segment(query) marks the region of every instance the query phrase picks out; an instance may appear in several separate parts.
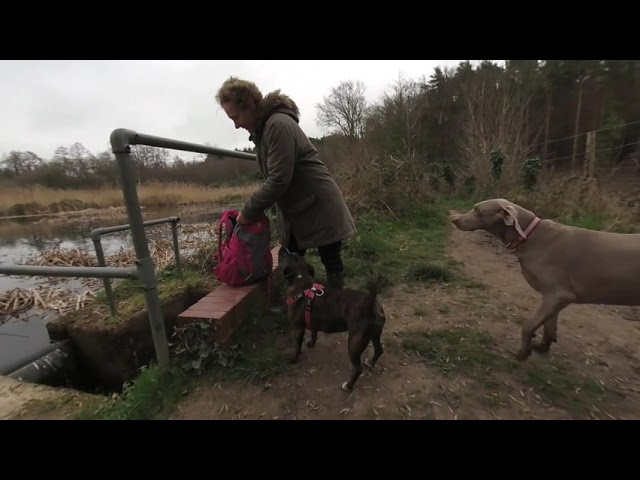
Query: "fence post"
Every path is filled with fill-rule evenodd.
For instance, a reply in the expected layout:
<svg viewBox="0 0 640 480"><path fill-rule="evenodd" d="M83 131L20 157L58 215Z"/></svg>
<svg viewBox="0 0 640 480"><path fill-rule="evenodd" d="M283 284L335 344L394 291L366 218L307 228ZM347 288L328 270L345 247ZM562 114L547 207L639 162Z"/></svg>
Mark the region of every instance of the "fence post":
<svg viewBox="0 0 640 480"><path fill-rule="evenodd" d="M592 131L587 133L586 146L586 152L584 166L584 178L594 177L596 158L596 131Z"/></svg>

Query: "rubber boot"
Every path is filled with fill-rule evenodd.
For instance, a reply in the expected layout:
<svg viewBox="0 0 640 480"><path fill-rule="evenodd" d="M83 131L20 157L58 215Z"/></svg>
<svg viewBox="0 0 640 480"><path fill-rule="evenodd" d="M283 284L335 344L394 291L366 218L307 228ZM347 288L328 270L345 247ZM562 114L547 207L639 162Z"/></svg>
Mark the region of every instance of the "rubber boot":
<svg viewBox="0 0 640 480"><path fill-rule="evenodd" d="M344 285L344 273L327 273L327 286L331 288L343 289Z"/></svg>
<svg viewBox="0 0 640 480"><path fill-rule="evenodd" d="M286 304L284 302L281 304L271 306L270 311L271 313L278 314L285 313L287 308Z"/></svg>

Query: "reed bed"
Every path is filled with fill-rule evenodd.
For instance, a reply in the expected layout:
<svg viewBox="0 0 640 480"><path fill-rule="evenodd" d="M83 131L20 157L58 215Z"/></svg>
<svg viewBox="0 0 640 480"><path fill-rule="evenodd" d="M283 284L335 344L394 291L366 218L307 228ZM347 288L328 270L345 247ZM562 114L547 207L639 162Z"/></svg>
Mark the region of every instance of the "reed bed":
<svg viewBox="0 0 640 480"><path fill-rule="evenodd" d="M28 311L32 309L44 311L54 311L59 315L63 315L83 308L92 303L96 294L89 289L79 293L68 288L63 288L48 286L39 286L34 288L15 288L9 291L0 294L0 325L7 321L12 316Z"/></svg>
<svg viewBox="0 0 640 480"><path fill-rule="evenodd" d="M71 278L43 276L47 283L33 288L17 288L0 293L0 325L11 317L31 310L52 311L62 315L87 307L95 301L97 291L102 288L102 280L94 278L81 278L82 290L66 287L60 287L59 284L69 282ZM217 243L217 231L214 223L194 225L179 225L179 241L181 264L188 267L205 268ZM94 251L82 247L74 248L65 248L55 247L28 258L24 264L44 266L87 267L98 266L98 262ZM147 230L150 253L158 272L175 266L175 256L169 228L158 226ZM126 267L135 265L136 256L133 248L123 246L105 258L107 266ZM119 280L111 280L114 285Z"/></svg>

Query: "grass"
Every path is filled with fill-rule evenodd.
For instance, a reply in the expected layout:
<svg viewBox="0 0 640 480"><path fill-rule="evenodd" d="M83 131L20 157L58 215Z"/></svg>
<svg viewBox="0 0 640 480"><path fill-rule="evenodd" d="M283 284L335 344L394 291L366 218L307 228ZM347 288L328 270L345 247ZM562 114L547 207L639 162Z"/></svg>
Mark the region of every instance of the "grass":
<svg viewBox="0 0 640 480"><path fill-rule="evenodd" d="M488 333L467 327L459 327L448 329L427 330L406 335L401 342L401 347L406 351L417 355L443 375L447 376L459 374L474 378L482 382L487 389L494 390L496 383L494 373L509 373L518 381L533 388L546 401L578 414L586 413L594 401L606 393L605 389L594 380L577 376L565 362L554 359L543 365L535 365L518 362L514 359L506 358L497 351L494 340ZM490 395L485 399L489 402L497 401L497 397Z"/></svg>
<svg viewBox="0 0 640 480"><path fill-rule="evenodd" d="M417 354L436 368L442 375L448 375L455 372L470 375L479 375L488 368L494 368L500 358L492 352L492 338L484 332L467 328L453 328L455 329L428 330L402 339L402 346L405 350Z"/></svg>
<svg viewBox="0 0 640 480"><path fill-rule="evenodd" d="M24 215L46 213L56 213L64 211L75 211L90 208L102 209L112 207L121 207L125 206L122 189L108 188L77 190L56 190L38 186L26 188L5 187L0 190L0 215ZM146 207L159 207L192 204L218 204L223 205L244 200L257 188L258 183L254 182L244 185L209 188L197 185L173 183L152 183L140 185L137 188L140 204Z"/></svg>
<svg viewBox="0 0 640 480"><path fill-rule="evenodd" d="M192 368L192 358L176 355L177 349L172 349L173 366L163 372L154 366L143 370L135 380L124 387L122 394L114 395L97 405L92 403L77 413L74 419L117 420L130 420L161 419L169 417L181 399L202 381L210 383L221 381L240 381L252 383L264 382L290 368L280 344L281 332L287 321L285 315L255 313L243 323L237 335L239 343L227 348L209 344L212 353L207 356L207 362L200 363L196 369Z"/></svg>
<svg viewBox="0 0 640 480"><path fill-rule="evenodd" d="M617 217L598 213L583 213L579 212L557 218L563 224L599 231L611 231L619 233L637 233L637 228L635 224L618 221Z"/></svg>
<svg viewBox="0 0 640 480"><path fill-rule="evenodd" d="M182 397L202 382L238 381L252 383L264 382L290 368L286 358L287 350L282 348L288 338L284 333L288 323L285 313L272 313L255 307L239 327L235 335L237 343L228 347L211 344L207 337L210 326L207 322L192 323L176 332L170 340L172 366L163 372L154 366L144 369L134 381L124 387L122 393L106 399L98 405L92 403L80 411L75 418L80 419L160 419L169 417ZM161 273L166 276L159 282L161 298L183 285L172 273ZM139 297L138 287L130 282L123 282L114 289L117 298L127 299ZM200 273L186 271L185 282L190 283L203 281ZM275 277L275 284L282 288L282 279Z"/></svg>
<svg viewBox="0 0 640 480"><path fill-rule="evenodd" d="M382 284L387 285L418 280L422 282L448 282L456 278L454 267L446 257L446 251L448 235L448 211L452 203L446 199L437 202L418 204L406 209L401 215L388 213L361 213L357 219L358 234L346 242L343 251L343 259L349 287L362 288L370 278L378 275L382 276ZM324 271L317 253L314 249L309 254L310 261L321 275Z"/></svg>
<svg viewBox="0 0 640 480"><path fill-rule="evenodd" d="M605 229L607 224L608 220L604 215L598 214L580 214L576 215L573 215L563 218L563 223L573 226L595 230L601 230Z"/></svg>
<svg viewBox="0 0 640 480"><path fill-rule="evenodd" d="M239 341L236 345L240 354L237 362L228 367L216 365L209 369L208 373L215 381L226 380L239 381L251 383L263 383L287 370L290 366L286 358L288 351L285 347L288 337L288 321L285 313L263 313L255 312L250 318L241 325L236 337Z"/></svg>
<svg viewBox="0 0 640 480"><path fill-rule="evenodd" d="M112 396L97 406L92 405L80 410L73 418L77 420L144 420L162 418L170 413L174 409L180 398L184 396L194 384L194 380L180 370L175 368L163 371L153 366L142 371L135 381L125 386L121 395Z"/></svg>
<svg viewBox="0 0 640 480"><path fill-rule="evenodd" d="M429 263L418 263L410 266L408 270L408 276L415 280L424 282L429 281L449 282L453 280L454 276L449 268Z"/></svg>
<svg viewBox="0 0 640 480"><path fill-rule="evenodd" d="M185 393L198 384L213 384L217 382L238 382L261 383L288 370L285 329L288 324L284 315L264 314L255 311L242 325L236 336L239 342L230 349L208 344L197 347L193 352L203 360L186 355L178 361L181 367L162 373L153 368L146 369L121 395L107 401L98 409L85 410L80 416L95 418L166 418ZM376 274L383 274L385 285L407 282L408 288L422 288L421 282L446 282L457 281L465 288L484 288L483 284L460 278L457 264L446 257L448 234L448 209L467 209L472 202L445 199L435 202L416 205L401 213L362 213L357 217L358 234L345 245L343 256L348 277L347 286L360 287ZM444 375L466 375L477 379L488 389L484 400L490 405L498 404L502 399L492 394L496 384L495 374L512 373L517 381L530 386L544 399L574 412L582 412L587 404L604 392L596 382L578 377L565 365L552 361L546 366L532 366L504 358L495 347L494 339L485 332L469 328L456 328L426 331L403 336L400 348L418 355ZM113 290L124 307L144 304L143 296L135 284L123 281ZM160 279L161 298L182 285L170 271ZM308 259L315 264L321 282L323 271L316 250L311 250ZM202 278L187 271L187 282L200 282ZM425 310L416 306L414 314L420 316ZM440 313L449 313L444 306Z"/></svg>
<svg viewBox="0 0 640 480"><path fill-rule="evenodd" d="M238 343L232 352L216 345L202 344L194 349L194 356L186 355L180 362L182 369L161 374L152 368L143 371L138 379L119 396L109 401L99 411L91 413L95 418L158 418L167 414L185 391L196 382L240 381L245 382L264 382L288 369L285 331L287 323L285 315L253 313L242 325L236 336ZM417 275L429 281L439 281L453 277L445 257L448 224L446 203L418 205L401 216L365 214L358 218L359 234L345 247L344 260L352 281L365 283L377 273L384 274L383 285L405 280L412 281ZM123 281L113 289L123 315L144 304L144 299L136 283ZM170 295L181 283L171 272L159 280L160 296ZM319 261L316 251L310 251L310 261ZM192 278L195 283L201 280L195 273ZM198 338L198 332L192 332L192 338ZM206 361L199 361L195 356L202 356ZM276 286L283 283L276 278ZM105 301L103 294L98 299Z"/></svg>
<svg viewBox="0 0 640 480"><path fill-rule="evenodd" d="M183 278L179 278L177 270L168 270L157 272L158 292L161 303L181 295L188 289L198 287L213 289L216 281L210 276L199 270L183 269ZM110 316L104 319L106 323L117 323L127 319L136 313L146 309L146 303L143 288L140 282L136 280L122 280L113 286L112 290L116 301L117 317ZM105 290L99 290L96 295L96 302L103 307L108 306Z"/></svg>

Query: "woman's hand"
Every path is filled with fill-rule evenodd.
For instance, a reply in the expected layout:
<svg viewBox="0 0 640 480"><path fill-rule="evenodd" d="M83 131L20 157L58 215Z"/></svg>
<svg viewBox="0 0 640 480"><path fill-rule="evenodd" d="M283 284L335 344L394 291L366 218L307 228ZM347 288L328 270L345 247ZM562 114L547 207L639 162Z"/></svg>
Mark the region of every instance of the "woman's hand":
<svg viewBox="0 0 640 480"><path fill-rule="evenodd" d="M236 219L237 223L243 225L241 224L246 224L247 222L246 218L243 216L241 212L240 212L237 217Z"/></svg>

